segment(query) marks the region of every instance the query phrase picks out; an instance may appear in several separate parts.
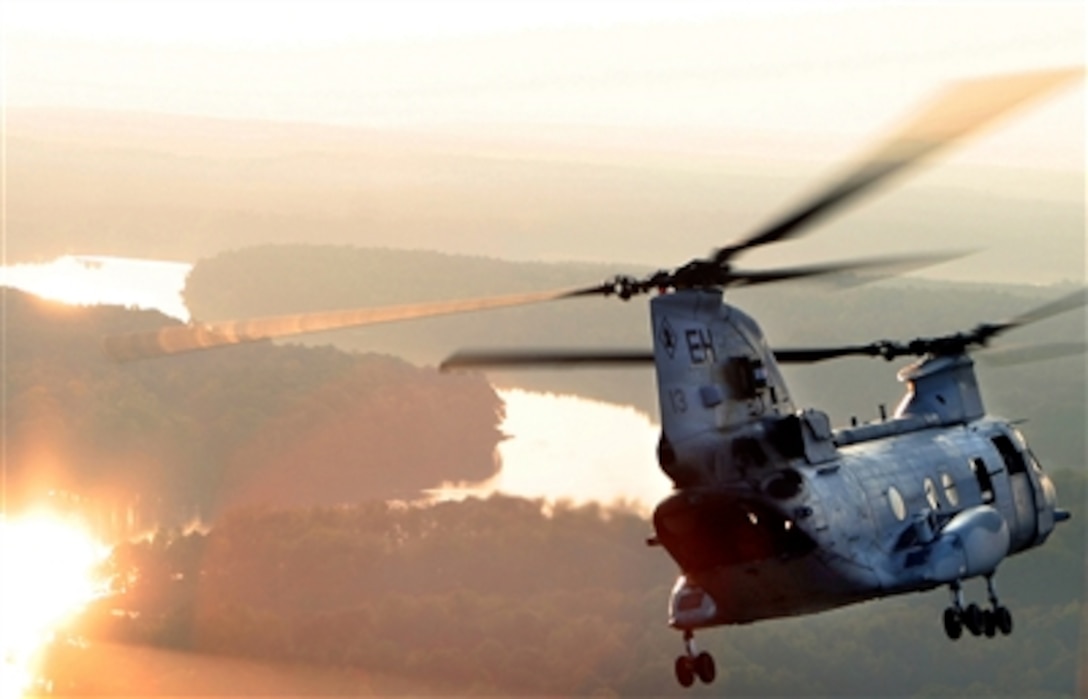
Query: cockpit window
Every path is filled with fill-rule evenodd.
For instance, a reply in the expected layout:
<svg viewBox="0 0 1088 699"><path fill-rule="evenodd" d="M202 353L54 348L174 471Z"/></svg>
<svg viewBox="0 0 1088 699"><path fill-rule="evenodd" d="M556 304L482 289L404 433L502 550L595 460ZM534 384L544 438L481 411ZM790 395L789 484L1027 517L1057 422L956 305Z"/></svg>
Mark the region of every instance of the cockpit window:
<svg viewBox="0 0 1088 699"><path fill-rule="evenodd" d="M992 436L991 440L1001 456L1005 466L1009 474L1025 473L1026 469L1026 465L1020 450L1016 448L1010 438L1003 434Z"/></svg>

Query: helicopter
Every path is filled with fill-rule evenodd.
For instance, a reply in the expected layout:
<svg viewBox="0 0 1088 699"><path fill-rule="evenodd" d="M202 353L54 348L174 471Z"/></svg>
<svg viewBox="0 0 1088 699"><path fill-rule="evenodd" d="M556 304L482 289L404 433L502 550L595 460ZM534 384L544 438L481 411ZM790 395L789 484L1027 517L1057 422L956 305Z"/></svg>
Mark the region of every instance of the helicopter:
<svg viewBox="0 0 1088 699"><path fill-rule="evenodd" d="M979 78L954 84L831 185L755 233L680 266L639 277L623 275L584 288L203 324L198 323L106 337L103 349L115 360L126 361L327 330L595 296L624 300L648 294L652 350L594 350L457 351L440 365L444 370L548 366L652 365L656 373L661 431L656 460L675 488L653 511L649 545L663 548L680 569L668 602L668 624L682 633L682 649L673 666L680 686L714 682L716 670L714 658L695 644L696 630L816 613L871 599L947 587L951 598L940 619L947 637L1010 635L1014 616L999 598L994 575L1006 557L1043 545L1056 527L1072 516L1058 505L1055 487L1017 427L986 413L971 355L1005 333L1088 304L1086 288L1010 318L941 336L811 348L772 348L755 318L724 300L727 289L865 271L895 272L949 259L947 255L883 258L747 272L732 264L742 253L797 237L832 212L1010 112L1083 76L1076 68ZM780 366L813 363L847 357L916 358L897 372L907 391L892 415L874 423L833 428L826 412L796 406ZM987 599L981 603L965 600L963 582L980 576L985 579Z"/></svg>

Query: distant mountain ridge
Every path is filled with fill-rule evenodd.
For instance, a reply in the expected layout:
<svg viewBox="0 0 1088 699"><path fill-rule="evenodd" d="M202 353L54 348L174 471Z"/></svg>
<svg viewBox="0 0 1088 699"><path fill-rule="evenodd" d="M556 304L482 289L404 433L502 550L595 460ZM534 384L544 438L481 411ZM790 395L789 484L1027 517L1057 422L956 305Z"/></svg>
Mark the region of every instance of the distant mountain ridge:
<svg viewBox="0 0 1088 699"><path fill-rule="evenodd" d="M69 252L191 261L236 248L304 240L316 243L424 249L516 259L593 260L668 267L738 238L796 202L841 165L814 166L795 145L778 152L767 142L767 160L755 159L742 134L727 134L671 152L648 132L612 132L545 129L512 133L417 132L130 113L15 108L6 110L8 262L48 258ZM767 252L772 263L958 247L986 249L978 259L934 271L952 278L1031 282L1084 278L1084 173L954 170L957 178L937 178L925 173L824 224L816 236Z"/></svg>

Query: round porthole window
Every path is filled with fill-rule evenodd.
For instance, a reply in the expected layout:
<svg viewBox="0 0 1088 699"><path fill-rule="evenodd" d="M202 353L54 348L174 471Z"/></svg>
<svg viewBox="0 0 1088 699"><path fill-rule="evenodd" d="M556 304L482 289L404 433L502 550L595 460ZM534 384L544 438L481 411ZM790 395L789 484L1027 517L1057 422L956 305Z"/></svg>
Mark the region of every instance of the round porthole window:
<svg viewBox="0 0 1088 699"><path fill-rule="evenodd" d="M892 511L896 518L901 521L905 519L907 511L905 502L900 492L893 486L888 488L887 493L887 497Z"/></svg>
<svg viewBox="0 0 1088 699"><path fill-rule="evenodd" d="M935 484L929 477L924 480L924 490L925 496L931 510L935 510L939 509L940 505Z"/></svg>
<svg viewBox="0 0 1088 699"><path fill-rule="evenodd" d="M943 473L941 476L941 480L945 498L949 505L955 507L958 503L958 494L954 479L947 473Z"/></svg>

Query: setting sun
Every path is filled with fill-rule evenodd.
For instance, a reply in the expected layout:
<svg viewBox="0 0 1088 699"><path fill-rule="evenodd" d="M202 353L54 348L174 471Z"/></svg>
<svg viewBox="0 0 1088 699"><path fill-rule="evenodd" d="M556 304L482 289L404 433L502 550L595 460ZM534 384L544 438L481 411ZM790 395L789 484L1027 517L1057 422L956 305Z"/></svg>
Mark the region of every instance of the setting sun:
<svg viewBox="0 0 1088 699"><path fill-rule="evenodd" d="M35 657L60 623L95 596L97 587L93 577L94 566L101 560L105 550L78 521L50 512L40 511L9 519L0 518L0 617L4 618L0 631L0 649L3 653L0 669L0 699L20 696L33 681Z"/></svg>

